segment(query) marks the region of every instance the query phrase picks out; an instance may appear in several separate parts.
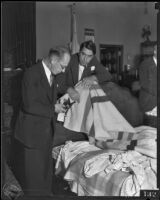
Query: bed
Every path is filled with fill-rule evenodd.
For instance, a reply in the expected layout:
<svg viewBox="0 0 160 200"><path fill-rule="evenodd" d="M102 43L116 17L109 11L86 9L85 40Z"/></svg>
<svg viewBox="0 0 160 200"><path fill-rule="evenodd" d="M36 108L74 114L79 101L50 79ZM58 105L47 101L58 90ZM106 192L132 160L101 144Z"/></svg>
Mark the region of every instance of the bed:
<svg viewBox="0 0 160 200"><path fill-rule="evenodd" d="M136 122L138 126L133 126L124 116L122 106L118 107L113 97L108 95L111 87L118 87L113 84L107 85L106 84L105 89L95 83L95 86L88 90L84 90L79 84L76 89L80 92L81 104L72 104L72 105L65 114L64 123L57 123L56 126L57 127L55 136L54 145L52 152L53 157L56 161L55 170L55 174L61 177L68 182L71 191L75 193L79 196L139 196L141 190L157 190L157 184L157 128L143 125L139 125L139 122ZM56 140L57 134L60 138L60 140ZM118 88L113 88L112 92Z"/></svg>

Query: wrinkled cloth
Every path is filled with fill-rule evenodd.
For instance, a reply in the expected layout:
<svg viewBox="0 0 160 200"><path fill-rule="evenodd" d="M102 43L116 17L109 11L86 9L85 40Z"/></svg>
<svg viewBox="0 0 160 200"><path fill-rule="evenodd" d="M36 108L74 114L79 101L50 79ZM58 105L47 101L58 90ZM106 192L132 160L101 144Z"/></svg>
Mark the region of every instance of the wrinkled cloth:
<svg viewBox="0 0 160 200"><path fill-rule="evenodd" d="M76 193L80 196L139 196L142 189L151 189L155 190L157 181L157 164L156 155L153 157L147 156L144 152L143 154L135 150L129 151L124 151L109 149L101 149L95 146L83 141L79 142L73 142L69 141L63 146L61 146L61 150L59 154L59 159L57 159L58 166L56 170L60 169L61 165L65 166L65 172L63 175L64 179L70 183L71 191ZM156 132L154 128L145 126L135 128L136 132L140 132L139 136L138 134L139 139L143 139L144 137L148 139L156 139ZM142 146L143 151L145 151L143 148Z"/></svg>
<svg viewBox="0 0 160 200"><path fill-rule="evenodd" d="M134 151L128 151L128 152L117 154L110 152L111 153L106 153L96 156L89 160L88 160L85 162L84 171L86 177L90 177L94 175L99 172L104 170L106 173L110 173L111 171L118 170L129 171L128 168L130 168L135 165L137 166L147 159L147 157L143 156L139 153Z"/></svg>
<svg viewBox="0 0 160 200"><path fill-rule="evenodd" d="M111 165L111 162L110 157L116 155L112 153L105 153L100 155L95 156L92 158L86 161L84 167L84 173L86 177L90 177L100 172L105 170L105 168L108 168L106 167Z"/></svg>
<svg viewBox="0 0 160 200"><path fill-rule="evenodd" d="M79 197L80 196L119 196L122 183L124 182L125 178L129 176L129 173L128 173L121 171L112 172L108 174L107 174L103 171L94 175L95 176L89 177L90 178L85 177L83 168L84 166L85 161L97 155L99 155L104 152L101 149L100 151L96 151L88 152L81 154L77 155L70 163L68 169L67 167L66 172L64 175L64 179L70 183L71 191L77 193Z"/></svg>
<svg viewBox="0 0 160 200"><path fill-rule="evenodd" d="M155 173L156 163L156 159L153 159L148 157L148 159L144 162L140 163L142 164L136 165L131 166L132 173L131 173L129 177L127 177L122 185L120 196L139 196L140 194L140 190L157 190L157 170ZM152 165L154 162L154 166Z"/></svg>
<svg viewBox="0 0 160 200"><path fill-rule="evenodd" d="M72 106L68 111L65 118L64 125L65 128L78 132L83 132L90 136L95 137L93 138L102 140L111 139L117 139L118 137L118 133L121 132L127 132L134 133L135 131L134 129L120 113L112 103L112 102L108 100L107 96L98 84L96 84L89 89L84 88L80 83L76 88L80 95L80 103L76 103L72 105Z"/></svg>
<svg viewBox="0 0 160 200"><path fill-rule="evenodd" d="M67 141L65 145L60 148L58 157L57 158L56 167L57 169L61 161L62 160L64 164L65 169L66 168L68 167L70 162L78 155L84 153L92 151L96 151L100 150L99 148L93 145L89 144L89 142L87 141L79 141L77 142ZM55 150L56 152L56 149Z"/></svg>
<svg viewBox="0 0 160 200"><path fill-rule="evenodd" d="M119 138L120 139L116 140L97 141L95 145L103 149L110 149L129 150L134 150L148 156L155 158L157 158L157 129L152 127L146 126L141 126L135 128L136 133L119 133Z"/></svg>
<svg viewBox="0 0 160 200"><path fill-rule="evenodd" d="M139 196L141 189L156 189L156 177L157 173L156 162L157 154L156 150L157 144L157 129L148 126L144 126L133 128L123 117L108 99L106 94L104 94L99 85L96 85L89 90L84 89L80 84L77 89L80 94L80 104L76 103L69 109L65 118L64 126L69 129L79 132L83 132L92 137L95 138L97 147L86 142L67 142L61 149L57 161L56 169L58 170L63 165L65 172L63 175L64 179L70 183L71 190L81 196Z"/></svg>
<svg viewBox="0 0 160 200"><path fill-rule="evenodd" d="M107 174L108 174L115 171L120 171L129 172L130 174L125 180L123 184L122 185L120 196L139 196L140 194L140 190L142 190L153 189L153 190L157 189L156 182L157 184L157 180L156 178L157 174L156 163L156 159L151 158L143 155L138 152L134 151L126 151L128 152L118 153L117 154L111 153L106 153L99 155L96 156L86 161L84 165L84 173L87 178L94 176L94 175L102 172L103 170Z"/></svg>

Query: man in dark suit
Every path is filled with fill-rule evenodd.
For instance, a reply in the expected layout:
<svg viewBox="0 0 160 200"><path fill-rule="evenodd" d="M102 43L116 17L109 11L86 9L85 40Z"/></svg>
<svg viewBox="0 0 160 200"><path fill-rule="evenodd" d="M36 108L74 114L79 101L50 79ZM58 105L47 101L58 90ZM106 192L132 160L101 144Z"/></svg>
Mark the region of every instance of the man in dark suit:
<svg viewBox="0 0 160 200"><path fill-rule="evenodd" d="M139 68L140 87L139 102L143 112L150 111L155 107L157 106L157 45L155 45L154 48L154 53L153 57L150 57L146 59L143 61L142 62Z"/></svg>
<svg viewBox="0 0 160 200"><path fill-rule="evenodd" d="M85 87L89 87L96 81L100 84L102 84L106 82L111 80L112 77L110 73L106 70L104 66L100 64L95 55L96 53L96 48L95 44L91 41L85 41L87 42L83 42L80 46L80 52L72 56L69 64L66 71L66 79L67 91L71 98L76 101L79 101L79 96L78 92L74 89L74 86L78 83L81 79Z"/></svg>
<svg viewBox="0 0 160 200"><path fill-rule="evenodd" d="M72 55L71 59L66 71L66 79L67 91L72 99L75 101L79 101L79 95L77 91L74 88L74 87L80 79L86 87L90 87L96 80L99 83L103 90L111 101L116 107L123 116L134 126L138 125L141 123L142 119L142 114L140 110L139 111L139 106L138 101L137 101L133 98L129 92L127 92L116 84L110 83L112 82L112 78L111 74L107 71L103 65L99 63L95 55L96 53L96 48L95 44L91 41L85 41L87 42L83 42L80 46L80 52L76 54ZM131 105L132 109L129 109Z"/></svg>
<svg viewBox="0 0 160 200"><path fill-rule="evenodd" d="M55 117L55 113L65 112L64 105L56 103L57 96L56 95L56 90L57 84L54 76L62 72L64 72L70 60L70 55L67 49L63 47L59 47L50 50L47 58L44 59L30 68L26 69L23 79L22 84L22 105L16 125L15 132L15 137L21 148L17 155L19 163L16 163L17 173L17 178L19 181L25 194L27 195L36 196L34 195L46 196L51 195L52 185L52 175L53 171L52 156L52 140L54 131Z"/></svg>

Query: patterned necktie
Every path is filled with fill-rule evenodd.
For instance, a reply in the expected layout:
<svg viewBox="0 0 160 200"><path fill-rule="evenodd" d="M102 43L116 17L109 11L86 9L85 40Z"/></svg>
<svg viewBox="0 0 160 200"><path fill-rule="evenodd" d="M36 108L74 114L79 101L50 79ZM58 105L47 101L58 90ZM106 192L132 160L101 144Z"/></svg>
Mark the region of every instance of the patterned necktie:
<svg viewBox="0 0 160 200"><path fill-rule="evenodd" d="M51 72L50 77L50 86L52 86L54 78L53 74Z"/></svg>

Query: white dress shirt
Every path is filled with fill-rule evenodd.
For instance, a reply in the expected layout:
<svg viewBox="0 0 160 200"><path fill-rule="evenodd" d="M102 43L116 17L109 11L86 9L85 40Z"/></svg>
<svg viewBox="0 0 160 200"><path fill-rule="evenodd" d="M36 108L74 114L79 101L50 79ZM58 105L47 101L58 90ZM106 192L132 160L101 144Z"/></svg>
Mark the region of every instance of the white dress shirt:
<svg viewBox="0 0 160 200"><path fill-rule="evenodd" d="M154 56L153 59L157 67L157 60Z"/></svg>
<svg viewBox="0 0 160 200"><path fill-rule="evenodd" d="M43 60L42 63L42 64L45 71L45 73L47 77L47 79L50 85L50 78L51 72L44 62Z"/></svg>
<svg viewBox="0 0 160 200"><path fill-rule="evenodd" d="M80 81L84 70L84 66L83 66L79 64L79 70L78 81Z"/></svg>

